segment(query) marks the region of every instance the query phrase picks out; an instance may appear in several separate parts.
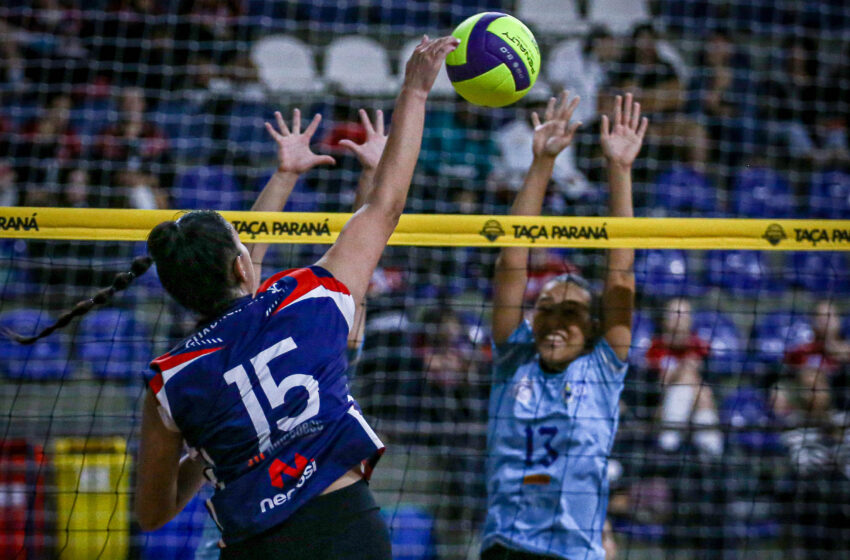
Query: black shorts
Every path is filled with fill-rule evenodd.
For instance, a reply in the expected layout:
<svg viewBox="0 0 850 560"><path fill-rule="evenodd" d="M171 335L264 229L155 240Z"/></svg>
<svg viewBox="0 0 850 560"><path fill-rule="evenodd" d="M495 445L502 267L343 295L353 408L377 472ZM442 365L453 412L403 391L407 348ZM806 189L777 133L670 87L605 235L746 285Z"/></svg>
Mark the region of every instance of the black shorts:
<svg viewBox="0 0 850 560"><path fill-rule="evenodd" d="M222 548L221 560L256 559L272 560L278 558L289 560L392 560L389 532L366 482L361 480L354 484L334 492L316 497L303 506L289 519L262 534Z"/></svg>
<svg viewBox="0 0 850 560"><path fill-rule="evenodd" d="M481 560L557 560L557 557L537 554L509 549L497 543L481 553Z"/></svg>

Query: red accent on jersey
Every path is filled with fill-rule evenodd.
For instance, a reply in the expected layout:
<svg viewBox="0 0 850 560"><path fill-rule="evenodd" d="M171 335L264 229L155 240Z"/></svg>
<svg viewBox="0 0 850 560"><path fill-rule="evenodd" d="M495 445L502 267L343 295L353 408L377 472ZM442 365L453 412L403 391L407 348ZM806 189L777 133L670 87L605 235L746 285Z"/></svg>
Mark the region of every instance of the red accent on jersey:
<svg viewBox="0 0 850 560"><path fill-rule="evenodd" d="M276 313L317 287L324 287L330 291L350 295L350 293L346 286L334 278L330 277L318 277L310 270L305 268L297 270L287 275L297 280L297 286L279 305L273 313Z"/></svg>
<svg viewBox="0 0 850 560"><path fill-rule="evenodd" d="M162 388L164 384L163 378L161 373L157 373L151 380L149 383L150 387L154 393L154 394L158 394Z"/></svg>
<svg viewBox="0 0 850 560"><path fill-rule="evenodd" d="M270 466L268 470L272 486L279 488L284 488L284 482L281 474L285 474L293 479L297 479L302 474L309 462L307 459L298 453L295 453L295 466L294 468L279 459L275 459Z"/></svg>
<svg viewBox="0 0 850 560"><path fill-rule="evenodd" d="M223 346L213 348L203 349L172 356L169 352L151 362L151 367L155 367L161 373L174 368L180 365L198 357L210 354L223 348Z"/></svg>

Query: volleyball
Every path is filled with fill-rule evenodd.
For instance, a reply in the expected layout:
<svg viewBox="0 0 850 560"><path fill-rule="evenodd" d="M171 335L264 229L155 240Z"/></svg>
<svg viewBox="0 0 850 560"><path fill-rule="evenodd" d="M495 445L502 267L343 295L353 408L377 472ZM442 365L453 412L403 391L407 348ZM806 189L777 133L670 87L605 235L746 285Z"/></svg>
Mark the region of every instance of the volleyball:
<svg viewBox="0 0 850 560"><path fill-rule="evenodd" d="M538 45L532 33L521 21L507 14L496 12L483 12L470 17L457 26L452 35L461 41L460 45L448 55L446 62L447 73L457 93L470 103L490 107L502 107L512 104L524 96L535 83L540 69L541 57Z"/></svg>

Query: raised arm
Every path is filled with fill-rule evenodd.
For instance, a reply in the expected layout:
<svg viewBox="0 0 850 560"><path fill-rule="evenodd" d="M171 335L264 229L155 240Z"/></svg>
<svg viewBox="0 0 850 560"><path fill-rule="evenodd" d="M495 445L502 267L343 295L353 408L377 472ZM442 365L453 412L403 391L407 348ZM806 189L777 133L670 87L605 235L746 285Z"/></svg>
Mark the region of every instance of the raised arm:
<svg viewBox="0 0 850 560"><path fill-rule="evenodd" d="M374 186L375 171L383 153L387 140L385 131L383 111L379 110L375 111L375 121L373 125L365 109L360 109L359 114L366 133L366 139L362 144L358 144L348 139L341 140L340 144L350 149L356 156L361 164L362 168L354 201L353 212L357 212L364 203ZM355 350L362 344L365 327L366 302L365 298L361 301L357 301L354 319L354 326L349 333L348 342L349 349Z"/></svg>
<svg viewBox="0 0 850 560"><path fill-rule="evenodd" d="M385 149L375 172L374 185L361 208L350 218L334 244L316 264L327 269L346 285L357 302L362 302L373 271L403 211L420 148L424 122L426 98L446 57L459 43L453 36L432 40L425 37L416 48L407 63L403 85L396 102L392 125Z"/></svg>
<svg viewBox="0 0 850 560"><path fill-rule="evenodd" d="M291 132L279 112L274 112L278 130L266 121L265 126L277 145L278 167L263 189L252 207L250 211L267 212L278 212L283 209L300 175L318 165L332 165L336 162L332 156L314 154L310 148L310 141L321 120L321 114L316 114L306 129L301 133L301 117L300 110L296 108L293 112L292 127ZM268 248L268 243L246 243L255 271L255 278L261 278L263 260Z"/></svg>
<svg viewBox="0 0 850 560"><path fill-rule="evenodd" d="M613 129L609 123L608 117L603 115L601 125L601 144L608 166L610 196L609 201L610 215L614 217L633 217L631 167L641 148L644 136L648 126L648 119L640 117L640 104L633 101L631 94L626 94L625 99L617 95L615 103ZM626 360L631 342L632 311L634 304L635 283L633 269L634 249L609 249L604 290L602 296L602 333L620 359Z"/></svg>
<svg viewBox="0 0 850 560"><path fill-rule="evenodd" d="M537 216L541 214L544 198L557 155L568 146L581 123L569 123L579 100L578 96L568 102L569 92L563 92L557 102L555 98L550 99L546 108L542 125L536 112L531 115L534 127L533 146L533 160L524 182L513 203L510 214L517 216ZM494 294L492 324L493 341L498 344L506 341L522 320L522 305L527 282L527 266L529 249L524 247L507 247L502 249L496 263L494 278Z"/></svg>

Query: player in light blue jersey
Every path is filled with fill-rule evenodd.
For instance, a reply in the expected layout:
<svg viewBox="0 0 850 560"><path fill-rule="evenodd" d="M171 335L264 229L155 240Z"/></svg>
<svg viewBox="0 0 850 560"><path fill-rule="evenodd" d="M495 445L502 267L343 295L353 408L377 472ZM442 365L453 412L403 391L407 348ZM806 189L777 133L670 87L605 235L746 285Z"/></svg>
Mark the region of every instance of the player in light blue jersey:
<svg viewBox="0 0 850 560"><path fill-rule="evenodd" d="M599 317L590 283L575 274L560 275L544 286L537 300L529 323L524 320L522 305L527 282L528 248L503 248L495 268L492 331L494 347L492 384L489 411L487 480L488 512L483 533L481 560L523 560L553 558L575 560L605 560L602 537L608 499L607 462L618 424L618 406L627 366L625 362L631 341L631 320L634 296L633 249L610 249ZM513 216L539 216L556 156L569 145L580 123L569 123L579 98L569 101L565 92L558 101L551 99L545 111L543 124L534 113L533 162L510 211ZM640 118L640 107L628 93L624 100L617 96L613 124L603 115L601 129L601 147L608 164L611 216L632 217L631 167L641 147L649 121Z"/></svg>

